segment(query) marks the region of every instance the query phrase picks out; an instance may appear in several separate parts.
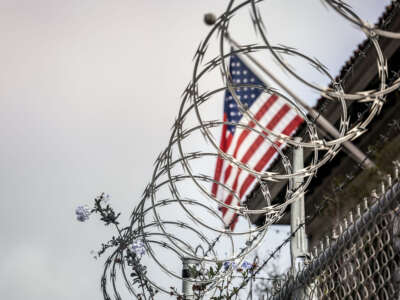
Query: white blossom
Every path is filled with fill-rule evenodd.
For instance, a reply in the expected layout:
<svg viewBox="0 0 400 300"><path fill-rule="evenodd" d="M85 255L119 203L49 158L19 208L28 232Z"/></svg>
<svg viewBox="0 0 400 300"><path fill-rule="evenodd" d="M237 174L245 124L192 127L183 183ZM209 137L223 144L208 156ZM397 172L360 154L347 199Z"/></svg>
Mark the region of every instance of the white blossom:
<svg viewBox="0 0 400 300"><path fill-rule="evenodd" d="M223 264L224 270L227 271L231 266L233 270L234 269L237 267L237 266L235 262L231 261L225 261Z"/></svg>
<svg viewBox="0 0 400 300"><path fill-rule="evenodd" d="M84 206L78 206L75 211L76 215L78 221L83 222L87 221L88 220L91 213L90 208L86 205Z"/></svg>
<svg viewBox="0 0 400 300"><path fill-rule="evenodd" d="M247 270L251 269L253 266L250 262L246 261L244 261L241 266L242 269Z"/></svg>
<svg viewBox="0 0 400 300"><path fill-rule="evenodd" d="M110 200L110 196L109 194L105 194L102 198L101 202L104 206L105 205L109 204Z"/></svg>
<svg viewBox="0 0 400 300"><path fill-rule="evenodd" d="M136 254L136 256L140 257L145 254L145 247L143 242L139 240L135 240L129 247L129 250Z"/></svg>

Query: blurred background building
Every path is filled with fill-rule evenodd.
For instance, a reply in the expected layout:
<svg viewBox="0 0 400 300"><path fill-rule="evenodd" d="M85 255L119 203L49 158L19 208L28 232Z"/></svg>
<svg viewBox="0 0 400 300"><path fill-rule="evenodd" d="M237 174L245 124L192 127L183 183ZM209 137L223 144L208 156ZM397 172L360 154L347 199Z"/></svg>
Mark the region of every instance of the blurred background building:
<svg viewBox="0 0 400 300"><path fill-rule="evenodd" d="M400 199L398 174L400 155L400 92L396 90L388 95L379 115L373 119L365 133L355 140L354 144L358 147L376 164L376 168L366 169L354 161L343 148L331 162L322 166L308 188L305 198L305 227L310 248L310 258L304 269L291 279L287 278L279 283L279 287L271 291L271 286L264 291L270 293L277 299L398 299L400 283L400 236L399 215ZM342 82L345 92L352 93L380 88L377 64L377 53L369 40L364 40L345 63L336 79ZM400 41L394 39L378 38L384 55L388 60L388 71L389 84L399 77L400 65ZM379 20L377 26L388 31L400 32L400 1L394 1L387 8ZM333 124L339 127L340 117L340 104L320 97L315 108ZM369 108L369 103L354 103L347 101L350 123L355 123ZM278 204L284 202L287 182L278 182L270 186L273 203ZM258 185L246 198L246 205L253 210L263 206L263 195ZM278 224L290 225L290 205ZM256 225L263 224L264 216L254 215L251 222ZM305 152L305 166L311 161L311 153ZM273 171L284 172L276 162L272 167ZM297 134L301 137L305 130L304 125ZM319 135L328 138L324 131L319 130Z"/></svg>
<svg viewBox="0 0 400 300"><path fill-rule="evenodd" d="M349 157L344 148L331 162L321 167L310 185L306 194L306 215L311 216L321 209L320 205L324 198L329 197L329 204L320 212L318 217L306 227L311 247L317 244L321 237L332 230L347 213L349 209L354 208L365 196L369 196L381 179L383 174L387 174L393 167L392 161L400 158L400 124L400 91L395 91L388 96L380 114L372 121L366 132L353 142L376 163L377 169L367 170L359 167L357 163ZM341 81L346 92L353 93L359 91L379 88L379 83L376 51L369 40L365 40L354 52L353 56L346 61L340 73L336 79ZM389 78L397 78L397 73L400 69L400 40L380 38L380 43L384 56L388 58L389 72ZM399 3L396 1L388 7L378 22L378 26L390 31L399 32L400 28ZM320 97L316 108L333 124L338 125L340 121L340 104ZM251 193L247 196L246 203L252 210L262 206L263 196L259 186L256 186ZM286 187L285 181L271 185L271 192L274 203L282 203ZM369 107L367 103L348 103L348 110L352 121ZM263 223L263 215L253 215L252 222L259 225ZM279 224L289 224L290 214L286 213ZM311 153L305 153L305 166L311 159ZM271 169L279 172L283 171L277 163ZM324 131L319 130L319 136L328 137ZM305 130L303 125L298 135L302 136Z"/></svg>

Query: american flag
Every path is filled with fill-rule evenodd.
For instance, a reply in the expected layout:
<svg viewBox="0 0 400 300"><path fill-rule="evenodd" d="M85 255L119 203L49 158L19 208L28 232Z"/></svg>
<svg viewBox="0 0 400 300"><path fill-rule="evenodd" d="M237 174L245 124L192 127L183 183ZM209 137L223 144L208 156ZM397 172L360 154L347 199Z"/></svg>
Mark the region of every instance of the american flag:
<svg viewBox="0 0 400 300"><path fill-rule="evenodd" d="M289 136L293 134L300 125L303 120L283 99L274 94L270 95L255 87L241 87L236 89L236 94L243 105L259 123L276 133L281 133ZM254 170L259 171L266 170L278 155L276 150L269 141L257 133L243 127L232 125L223 125L220 146L221 150L239 160ZM255 182L255 177L219 157L218 157L215 171L214 180L225 184L239 195L241 201L249 190L250 191ZM257 86L266 86L236 55L231 55L229 68L233 83L238 84L253 84ZM254 122L244 118L230 92L227 90L224 97L224 113L223 118L224 122L230 122L239 123L251 128L257 126ZM241 205L235 197L216 183L212 184L212 194L225 203L234 206ZM220 207L227 228L233 230L239 217L234 210ZM271 135L271 140L277 147L284 148L283 144Z"/></svg>

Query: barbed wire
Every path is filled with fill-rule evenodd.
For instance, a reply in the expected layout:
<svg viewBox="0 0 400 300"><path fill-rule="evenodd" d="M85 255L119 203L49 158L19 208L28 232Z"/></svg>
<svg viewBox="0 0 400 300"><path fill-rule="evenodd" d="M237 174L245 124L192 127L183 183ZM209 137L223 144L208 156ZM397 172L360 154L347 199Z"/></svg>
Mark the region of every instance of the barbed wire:
<svg viewBox="0 0 400 300"><path fill-rule="evenodd" d="M259 6L262 1L258 0L236 1L230 0L224 13L216 19L214 25L199 46L195 54L192 79L183 93L182 100L167 147L155 161L152 177L139 203L132 212L129 226L120 229L117 220L118 216L110 209L99 206L102 199L98 200L96 212L118 228L118 236L102 247L104 251L111 247L116 248L106 261L101 283L104 299L121 298L116 281L118 268L129 293L139 299L151 299L159 292L175 296L181 300L183 296L168 282L160 282L155 275L149 275L149 270L156 268L176 280L185 281L198 288L198 297L212 296L235 277L233 263L239 264L262 243L270 225L279 220L288 206L299 198L306 190L316 172L336 155L344 143L351 141L363 134L374 117L379 114L388 94L400 87L400 78L396 76L389 77L388 64L378 41L379 36L400 39L400 34L377 28L366 23L344 1L332 0L322 1L352 24L356 24L369 40L377 55L378 88L350 93L344 90L342 81L335 79L318 59L314 59L291 47L271 44L267 34ZM318 134L318 121L322 116L324 105L317 114L309 115L304 112L304 105L276 88L262 84L242 83L232 80L227 62L232 57L266 52L272 55L282 69L293 78L330 101L336 101L339 113L338 136L328 139ZM242 101L238 91L242 89L252 89L269 96L276 95L288 105L304 120L305 128L300 137L287 135L265 127ZM219 146L214 131L224 126L232 126L237 130L251 132L276 151L282 172L255 169L232 153L224 152ZM265 202L263 207L254 210L241 203L241 195L227 184L208 175L202 174L192 167L206 159L212 161L219 158L237 170L255 178L262 188ZM259 42L226 50L231 34L229 24L238 12L250 8L250 17L256 33L260 38ZM237 105L242 116L240 123L210 120L202 112L202 108L228 91ZM283 247L291 240L295 233L318 216L330 198L325 197L316 211L288 237L258 266L253 265L239 286L227 291L226 300L237 296L239 291L266 266ZM328 87L318 86L302 76L284 59L284 54L299 58L326 77L332 84ZM310 163L302 169L294 171L288 155L289 148L301 147L312 152ZM243 218L247 224L247 230L232 232L225 223L219 211L221 207L233 212ZM273 205L268 185L275 182L285 182L287 186L283 203ZM191 137L201 134L213 150L191 152L186 150ZM176 270L177 263L186 259L195 261L197 276L188 277ZM205 79L213 72L221 72L223 85L211 91L204 91ZM209 184L216 184L220 189L234 198L237 205L226 203L210 191ZM348 103L364 103L365 109L354 121L350 120ZM212 38L217 38L219 54L214 58L206 59ZM260 214L265 216L264 224L256 229L251 225L250 216ZM294 180L297 176L306 179L299 185L294 186ZM168 254L171 259L160 258L160 252ZM189 194L183 184L191 183ZM189 119L194 119L196 124L190 126ZM146 259L142 258L142 249L146 254ZM200 196L193 197L195 189ZM363 167L361 161L356 168ZM107 284L108 280L111 284L111 290ZM285 151L281 144L287 146Z"/></svg>

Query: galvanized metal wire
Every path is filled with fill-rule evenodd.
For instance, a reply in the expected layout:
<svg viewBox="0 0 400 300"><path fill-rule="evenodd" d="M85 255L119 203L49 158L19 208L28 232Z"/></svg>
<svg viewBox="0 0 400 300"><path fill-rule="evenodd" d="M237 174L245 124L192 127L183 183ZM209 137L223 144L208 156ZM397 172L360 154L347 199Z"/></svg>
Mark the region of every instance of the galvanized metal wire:
<svg viewBox="0 0 400 300"><path fill-rule="evenodd" d="M357 207L355 216L341 222L339 236L331 237L321 243L320 248L316 250L308 265L295 277L287 278L278 289L276 294L269 299L398 299L400 288L399 274L400 274L399 230L400 218L400 183L397 181L378 199L371 206L366 201L363 208Z"/></svg>
<svg viewBox="0 0 400 300"><path fill-rule="evenodd" d="M259 7L261 1L251 0L239 2L231 0L225 12L218 18L209 33L196 51L192 79L183 94L182 101L168 144L156 160L152 177L138 206L133 210L130 224L121 233L120 245L107 260L102 279L102 291L105 299L111 299L111 292L116 300L121 298L116 281L118 271L129 292L139 298L139 294L148 294L149 289L171 294L169 282L160 282L144 270L140 271L141 283L133 283L128 274L133 266L126 263L126 252L130 243L135 240L142 240L147 251L146 270L157 268L174 279L190 281L205 287L203 293L209 297L214 293L217 286L228 276L232 276L232 268L218 270L212 277L183 278L182 274L174 266L185 258L197 261L202 269L226 262L240 262L262 242L270 225L278 220L288 206L304 193L316 171L335 156L344 142L353 140L363 133L373 118L379 113L387 95L400 87L400 77L389 82L387 61L378 42L378 36L400 39L400 34L388 32L367 24L343 1L325 0L328 5L352 23L357 25L371 42L377 54L377 71L379 78L379 86L376 90L360 91L349 94L343 88L319 61L292 48L280 45L272 45L266 32ZM337 102L341 115L338 127L339 137L330 139L318 135L316 120L308 116L301 105L278 89L270 86L233 82L227 64L230 57L244 55L255 52L269 52L291 76L326 98ZM210 184L214 183L241 202L239 194L221 181L215 181L211 175L200 173L192 167L205 159L214 160L218 157L234 167L253 176L263 189L266 204L258 209L250 209L244 205L232 205L225 203L210 192ZM241 102L238 91L243 88L256 89L267 95L277 95L302 117L306 125L305 134L299 142L294 136L288 136L264 127ZM269 145L275 148L284 172L259 171L220 149L214 130L226 125L253 132ZM229 50L227 46L227 39L231 34L229 24L236 13L244 9L250 9L252 21L256 32L262 39L256 43ZM202 112L202 107L214 100L220 101L224 91L230 91L246 122L237 123L209 120ZM315 293L349 294L347 290L336 291L336 285L329 281L326 274L335 274L343 281L353 275L354 271L339 274L339 265L351 260L349 253L346 258L341 257L334 266L322 271L320 278L312 277ZM329 78L332 83L329 87L321 87L302 77L283 59L282 55L296 56ZM290 161L278 142L290 147L302 147L312 151L312 159L309 165L294 173ZM220 215L219 206L233 211L247 221L247 230L231 232ZM286 180L288 186L283 204L273 204L269 192L269 183ZM187 151L187 144L192 136L200 133L211 146L212 151ZM350 122L347 101L363 102L368 103L367 110L355 123ZM224 84L212 91L204 90L204 81L208 73L218 71L222 74ZM209 45L216 36L220 52L217 57L204 62ZM262 214L266 216L264 226L253 228L249 217L253 214ZM393 267L382 262L389 256L380 256L378 267L387 271ZM299 176L306 178L302 184L295 188L292 179ZM163 259L159 254L164 251L175 258L171 261ZM373 282L377 271L372 268L367 282ZM379 249L389 247L387 239L379 241ZM363 248L359 244L352 253L359 253ZM378 283L377 290L383 289L384 283ZM194 125L187 121L190 117L196 121ZM375 235L369 237L375 244ZM190 184L190 194L185 190ZM358 266L362 261L352 263ZM135 264L136 271L140 266ZM284 295L289 294L283 290Z"/></svg>

